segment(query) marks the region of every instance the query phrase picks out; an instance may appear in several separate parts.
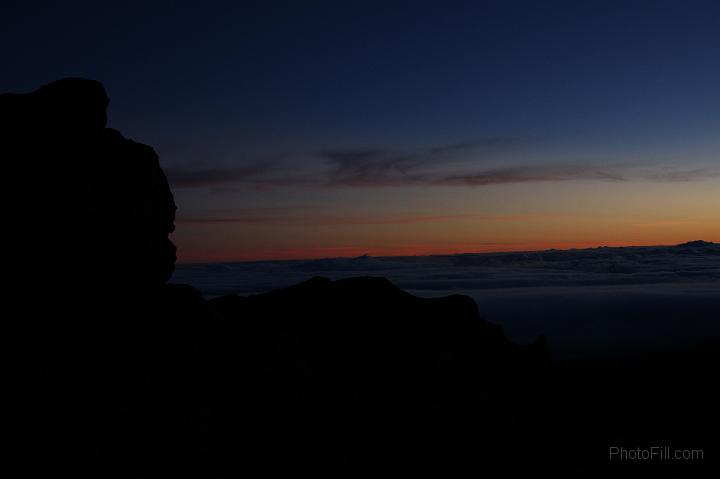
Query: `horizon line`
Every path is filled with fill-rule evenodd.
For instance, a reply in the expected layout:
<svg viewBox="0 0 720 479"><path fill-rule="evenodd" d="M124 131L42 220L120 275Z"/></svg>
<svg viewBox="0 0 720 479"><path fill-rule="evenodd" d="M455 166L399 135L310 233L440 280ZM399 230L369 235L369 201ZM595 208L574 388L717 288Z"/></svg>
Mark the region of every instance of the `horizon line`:
<svg viewBox="0 0 720 479"><path fill-rule="evenodd" d="M302 257L258 258L254 259L204 260L176 261L176 265L220 264L225 263L250 263L296 261L304 261L344 259L358 259L363 257L378 258L414 258L471 255L486 255L512 253L535 253L547 251L562 251L585 250L605 248L632 248L673 247L696 242L711 244L719 244L713 241L697 240L690 240L669 244L631 244L627 242L608 242L600 244L596 243L583 246L583 242L577 243L573 246L561 247L549 247L509 249L478 251L479 250L465 251L407 254L372 254L368 252L343 255L323 255ZM367 250L372 248L356 248L360 251ZM485 243L489 245L499 245L502 243Z"/></svg>

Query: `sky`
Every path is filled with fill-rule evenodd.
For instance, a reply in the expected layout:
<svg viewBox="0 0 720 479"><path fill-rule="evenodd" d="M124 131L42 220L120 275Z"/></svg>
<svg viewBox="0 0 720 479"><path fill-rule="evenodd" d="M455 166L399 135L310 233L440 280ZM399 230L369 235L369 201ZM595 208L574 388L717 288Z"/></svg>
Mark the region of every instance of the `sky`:
<svg viewBox="0 0 720 479"><path fill-rule="evenodd" d="M4 2L0 20L1 92L25 92L64 76L86 77L103 81L110 97L109 126L157 150L179 206L175 241L180 262L229 261L371 255L402 255L676 243L697 239L720 241L720 34L720 6L717 2L614 1L256 2Z"/></svg>

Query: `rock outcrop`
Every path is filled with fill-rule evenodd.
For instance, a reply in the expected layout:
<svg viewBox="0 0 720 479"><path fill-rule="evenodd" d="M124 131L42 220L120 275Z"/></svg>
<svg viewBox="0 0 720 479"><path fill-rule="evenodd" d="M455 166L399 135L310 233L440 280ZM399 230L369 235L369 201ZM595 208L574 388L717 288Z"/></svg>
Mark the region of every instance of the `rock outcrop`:
<svg viewBox="0 0 720 479"><path fill-rule="evenodd" d="M174 267L175 248L168 236L174 229L175 203L153 148L124 138L118 131L106 128L108 97L101 83L85 79L69 78L51 83L29 94L0 94L0 155L2 159L4 233L1 247L5 266L7 290L16 298L32 290L34 296L41 292L46 302L52 298L64 303L68 297L85 298L131 284L134 290L160 287L170 278Z"/></svg>
<svg viewBox="0 0 720 479"><path fill-rule="evenodd" d="M0 151L2 178L3 233L0 237L2 260L2 334L9 373L11 454L19 468L29 474L104 469L130 455L135 466L149 456L150 442L162 440L170 445L185 421L171 420L168 412L199 406L200 388L187 385L199 381L196 367L198 340L186 345L168 325L166 298L177 304L205 305L201 297L197 303L186 293L180 297L164 286L174 270L175 248L168 236L174 227L175 203L153 148L128 139L106 126L108 98L102 83L70 77L47 85L29 94L0 94ZM195 313L195 324L203 324L202 310L186 307ZM174 406L161 405L175 395Z"/></svg>
<svg viewBox="0 0 720 479"><path fill-rule="evenodd" d="M210 301L210 305L224 325L224 366L229 368L217 394L233 405L223 415L229 429L253 431L248 437L226 435L225 450L246 450L280 474L289 472L282 467L296 467L325 476L341 470L363 478L380 469L394 475L412 472L440 475L476 467L470 462L492 464L513 460L504 445L524 436L529 440L528 431L516 423L516 412L533 415L535 406L528 400L549 364L549 352L543 338L532 346L519 346L506 339L500 328L481 319L474 301L464 296L422 299L402 291L383 278L363 277L333 281L317 277L292 287L252 297L223 296ZM273 457L301 458L301 463L274 462ZM286 431L289 435L266 434L267 430ZM491 435L482 430L492 427Z"/></svg>

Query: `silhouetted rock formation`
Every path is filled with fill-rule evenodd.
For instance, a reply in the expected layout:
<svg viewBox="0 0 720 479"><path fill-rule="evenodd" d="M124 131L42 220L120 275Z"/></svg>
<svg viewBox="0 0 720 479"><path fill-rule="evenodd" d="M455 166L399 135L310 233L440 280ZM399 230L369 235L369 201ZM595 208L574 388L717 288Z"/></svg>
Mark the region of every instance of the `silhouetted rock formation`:
<svg viewBox="0 0 720 479"><path fill-rule="evenodd" d="M7 284L17 295L27 291L30 284L35 295L41 289L46 300L55 297L93 295L130 281L134 289L160 286L168 280L174 268L175 248L167 236L174 228L175 205L167 182L152 148L124 138L117 131L106 128L106 109L109 100L101 83L89 80L69 78L47 85L30 94L0 94L0 152L2 156L4 223L2 251L10 280Z"/></svg>
<svg viewBox="0 0 720 479"><path fill-rule="evenodd" d="M172 194L152 148L124 138L120 133L106 127L107 94L100 82L70 78L51 83L30 94L0 94L0 154L2 161L4 231L0 238L3 261L2 325L10 366L13 455L26 473L82 469L99 470L113 464L136 464L152 450L150 443L160 441L173 444L184 421L167 415L181 407L197 406L198 386L184 393L197 378L194 352L202 343L196 340L188 343L189 333L176 334L177 324L169 325L166 282L174 270L175 248L167 236L173 229L175 207ZM203 324L199 309L186 308L196 313L192 323ZM172 303L184 304L179 296L173 293ZM199 295L195 304L205 305Z"/></svg>
<svg viewBox="0 0 720 479"><path fill-rule="evenodd" d="M448 468L467 468L468 456L479 462L512 461L502 444L526 433L515 428L514 413L504 416L511 406L527 414L535 407L528 401L540 372L548 366L549 353L543 338L533 346L520 347L507 340L498 326L490 325L479 316L474 301L464 296L424 299L407 294L382 278L365 277L334 281L318 277L289 288L246 298L227 296L210 300L210 305L224 318L225 366L230 368L218 394L230 404L225 420L230 430L255 430L249 437L227 435L226 451L248 450L281 473L286 471L272 457L301 458L303 470L329 473L354 465L351 472L368 474L381 469L390 473L426 472L448 473ZM491 422L497 426L491 435L478 434L478 429L487 426L488 414L498 414ZM237 404L245 402L248 410L237 412ZM266 428L287 433L267 435ZM284 464L286 469L299 464Z"/></svg>

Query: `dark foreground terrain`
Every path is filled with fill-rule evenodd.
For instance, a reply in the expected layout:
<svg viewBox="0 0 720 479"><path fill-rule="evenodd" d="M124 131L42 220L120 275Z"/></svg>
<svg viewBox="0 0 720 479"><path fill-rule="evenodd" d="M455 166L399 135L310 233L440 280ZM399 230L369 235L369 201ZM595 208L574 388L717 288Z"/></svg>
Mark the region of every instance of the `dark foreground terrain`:
<svg viewBox="0 0 720 479"><path fill-rule="evenodd" d="M3 271L3 331L8 397L8 477L63 475L154 477L188 474L192 477L349 476L430 474L440 477L479 477L500 469L539 473L564 469L592 472L611 470L705 472L717 463L717 368L720 345L709 344L639 356L553 361L544 336L526 347L508 341L500 328L482 319L473 300L458 295L432 299L414 297L378 276L331 281L319 277L288 288L251 296L221 296L208 301L190 286L166 284L174 266L174 247L167 237L173 228L175 205L153 149L131 141L105 126L106 93L98 82L73 79L53 83L29 95L0 95L0 140L6 232L2 237ZM703 460L610 460L610 447L646 448L701 449Z"/></svg>
<svg viewBox="0 0 720 479"><path fill-rule="evenodd" d="M438 297L453 294L467 295L476 301L483 315L502 327L507 337L518 343L531 343L541 334L547 336L554 359L585 358L667 350L720 339L720 244L701 241L692 241L681 244L662 246L603 247L585 249L422 256L333 258L328 259L178 264L170 281L192 285L208 298L231 293L245 296L287 287L319 275L333 280L361 276L383 276L403 290L420 297Z"/></svg>

